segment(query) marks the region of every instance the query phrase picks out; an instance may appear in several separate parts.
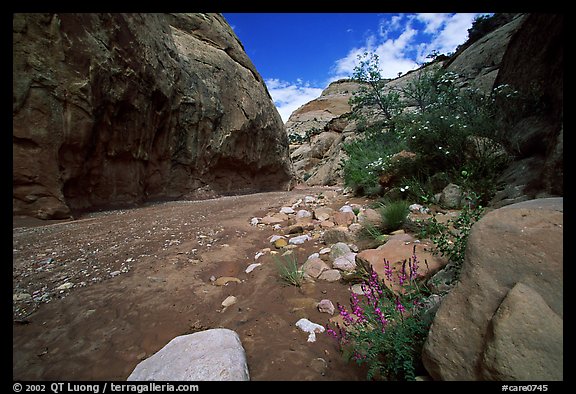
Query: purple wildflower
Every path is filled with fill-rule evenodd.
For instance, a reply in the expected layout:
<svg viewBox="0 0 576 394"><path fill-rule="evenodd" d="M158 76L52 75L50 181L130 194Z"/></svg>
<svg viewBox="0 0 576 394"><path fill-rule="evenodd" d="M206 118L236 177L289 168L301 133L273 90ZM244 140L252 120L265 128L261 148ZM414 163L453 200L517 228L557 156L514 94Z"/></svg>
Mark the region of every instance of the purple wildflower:
<svg viewBox="0 0 576 394"><path fill-rule="evenodd" d="M411 259L409 259L410 276L410 280L417 278L418 274L418 262L416 254L416 245L414 245L413 249L413 253Z"/></svg>
<svg viewBox="0 0 576 394"><path fill-rule="evenodd" d="M375 290L378 295L382 295L383 293L381 286L380 286L378 274L377 275L376 271L372 270L369 282L370 287Z"/></svg>
<svg viewBox="0 0 576 394"><path fill-rule="evenodd" d="M343 318L345 323L348 324L353 324L353 319L345 308L345 307L338 303L337 302L337 307L340 313L340 314Z"/></svg>
<svg viewBox="0 0 576 394"><path fill-rule="evenodd" d="M393 280L393 272L390 266L390 262L384 258L384 265L385 275L389 282L392 282Z"/></svg>
<svg viewBox="0 0 576 394"><path fill-rule="evenodd" d="M388 323L387 319L386 319L381 310L376 304L374 310L377 317L382 326L382 332L385 332L385 328Z"/></svg>
<svg viewBox="0 0 576 394"><path fill-rule="evenodd" d="M357 351L354 351L354 353L352 357L355 361L366 359L368 357L365 355L363 355Z"/></svg>
<svg viewBox="0 0 576 394"><path fill-rule="evenodd" d="M406 279L406 260L404 260L401 268L401 272L398 275L399 283L401 287Z"/></svg>
<svg viewBox="0 0 576 394"><path fill-rule="evenodd" d="M326 333L334 338L338 340L339 338L339 337L338 333L327 324L326 325Z"/></svg>
<svg viewBox="0 0 576 394"><path fill-rule="evenodd" d="M355 323L361 323L365 321L366 319L364 315L364 312L360 304L357 294L353 292L351 292L351 304L353 311L352 313L358 317L358 318Z"/></svg>
<svg viewBox="0 0 576 394"><path fill-rule="evenodd" d="M400 301L398 295L396 298L396 303L395 301L396 307L395 305L396 310L400 312L401 314L405 312L405 308Z"/></svg>

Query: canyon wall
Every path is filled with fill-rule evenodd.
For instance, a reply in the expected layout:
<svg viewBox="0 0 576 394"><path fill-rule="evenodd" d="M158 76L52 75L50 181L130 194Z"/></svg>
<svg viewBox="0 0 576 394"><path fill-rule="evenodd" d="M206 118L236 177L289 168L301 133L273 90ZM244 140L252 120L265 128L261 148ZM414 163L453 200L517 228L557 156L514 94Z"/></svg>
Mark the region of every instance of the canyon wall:
<svg viewBox="0 0 576 394"><path fill-rule="evenodd" d="M283 123L261 77L246 54L242 45L224 18L217 14L13 14L13 214L35 216L41 218L66 218L76 211L138 204L147 201L254 192L287 188L292 178L287 139Z"/></svg>

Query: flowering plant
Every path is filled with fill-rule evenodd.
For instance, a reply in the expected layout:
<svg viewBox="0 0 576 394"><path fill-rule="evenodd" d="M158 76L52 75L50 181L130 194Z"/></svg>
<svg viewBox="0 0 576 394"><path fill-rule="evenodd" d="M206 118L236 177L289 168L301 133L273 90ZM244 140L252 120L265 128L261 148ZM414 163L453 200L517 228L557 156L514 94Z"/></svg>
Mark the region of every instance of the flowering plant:
<svg viewBox="0 0 576 394"><path fill-rule="evenodd" d="M414 380L420 365L421 349L428 331L429 323L420 318L423 305L421 301L425 290L419 282L418 261L414 247L412 256L403 262L398 272L394 272L389 261L384 260L384 280L380 279L373 267L369 267L367 278L361 284L363 297L351 291L350 304L351 312L344 306L338 303L337 307L343 320L343 326L336 323L334 327L326 324L326 332L338 341L339 347L347 358L368 366L368 379L403 380ZM393 290L393 286L399 289Z"/></svg>

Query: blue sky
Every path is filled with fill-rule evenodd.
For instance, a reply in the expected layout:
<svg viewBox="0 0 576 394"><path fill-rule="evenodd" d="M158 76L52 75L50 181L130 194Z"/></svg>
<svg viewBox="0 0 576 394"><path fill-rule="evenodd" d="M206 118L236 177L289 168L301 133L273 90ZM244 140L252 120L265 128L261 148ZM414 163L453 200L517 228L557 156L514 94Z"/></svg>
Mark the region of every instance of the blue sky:
<svg viewBox="0 0 576 394"><path fill-rule="evenodd" d="M357 55L367 51L379 54L382 76L391 78L415 68L427 60L426 56L432 52L447 53L452 52L467 39L467 32L475 17L486 14L474 13L404 13L390 14L368 13L223 13L224 17L232 27L242 43L248 55L265 81L272 97L284 121L297 108L320 95L330 82L350 76L357 61Z"/></svg>

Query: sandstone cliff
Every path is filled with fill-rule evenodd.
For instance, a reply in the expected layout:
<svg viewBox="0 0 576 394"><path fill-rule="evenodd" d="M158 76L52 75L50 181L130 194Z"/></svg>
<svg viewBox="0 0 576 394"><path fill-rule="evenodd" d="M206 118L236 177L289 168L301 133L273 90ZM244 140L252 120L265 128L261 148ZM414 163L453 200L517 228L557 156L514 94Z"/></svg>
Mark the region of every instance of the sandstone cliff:
<svg viewBox="0 0 576 394"><path fill-rule="evenodd" d="M160 199L193 198L201 191L209 193L238 193L283 188L290 182L291 174L287 140L282 121L259 74L245 53L241 44L223 17L216 14L14 14L13 19L13 214L50 218L68 217L72 211L131 204Z"/></svg>

